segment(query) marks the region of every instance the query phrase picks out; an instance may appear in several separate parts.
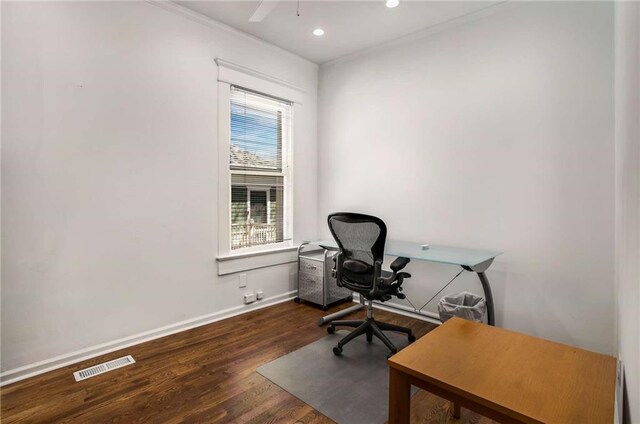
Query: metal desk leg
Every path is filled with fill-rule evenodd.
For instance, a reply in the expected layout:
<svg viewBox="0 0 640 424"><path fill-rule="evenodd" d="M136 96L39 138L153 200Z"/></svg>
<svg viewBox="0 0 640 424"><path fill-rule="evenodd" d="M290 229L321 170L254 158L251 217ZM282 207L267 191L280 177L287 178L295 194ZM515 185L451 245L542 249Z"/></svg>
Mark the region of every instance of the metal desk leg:
<svg viewBox="0 0 640 424"><path fill-rule="evenodd" d="M491 287L487 278L485 272L493 262L493 258L481 263L474 266L463 266L464 269L468 271L476 272L480 280L485 296L487 307L487 321L488 325L495 326L495 313L494 304Z"/></svg>
<svg viewBox="0 0 640 424"><path fill-rule="evenodd" d="M495 326L495 314L493 298L491 288L488 280L484 272L478 272L477 274L481 282L485 296L487 307L487 320L489 325Z"/></svg>

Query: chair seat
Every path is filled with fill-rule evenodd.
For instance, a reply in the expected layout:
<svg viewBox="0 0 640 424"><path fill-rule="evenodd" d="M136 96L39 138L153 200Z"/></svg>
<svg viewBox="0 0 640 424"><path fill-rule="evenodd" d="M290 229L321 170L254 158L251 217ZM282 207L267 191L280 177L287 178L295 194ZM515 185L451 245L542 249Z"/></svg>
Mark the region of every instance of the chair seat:
<svg viewBox="0 0 640 424"><path fill-rule="evenodd" d="M360 274L366 274L371 273L372 268L371 265L359 260L352 259L350 260L345 260L343 263L343 268L350 272Z"/></svg>

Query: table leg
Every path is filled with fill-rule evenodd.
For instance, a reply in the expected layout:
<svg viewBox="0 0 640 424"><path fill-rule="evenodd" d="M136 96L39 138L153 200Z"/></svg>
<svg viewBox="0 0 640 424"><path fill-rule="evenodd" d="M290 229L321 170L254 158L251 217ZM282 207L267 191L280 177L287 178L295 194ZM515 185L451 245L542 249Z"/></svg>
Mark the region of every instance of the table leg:
<svg viewBox="0 0 640 424"><path fill-rule="evenodd" d="M410 385L407 374L393 368L389 368L389 415L388 424L409 424L410 420L410 393L411 385Z"/></svg>
<svg viewBox="0 0 640 424"><path fill-rule="evenodd" d="M460 405L453 402L452 401L453 409L453 414L452 414L454 418L459 419L461 416L461 409Z"/></svg>

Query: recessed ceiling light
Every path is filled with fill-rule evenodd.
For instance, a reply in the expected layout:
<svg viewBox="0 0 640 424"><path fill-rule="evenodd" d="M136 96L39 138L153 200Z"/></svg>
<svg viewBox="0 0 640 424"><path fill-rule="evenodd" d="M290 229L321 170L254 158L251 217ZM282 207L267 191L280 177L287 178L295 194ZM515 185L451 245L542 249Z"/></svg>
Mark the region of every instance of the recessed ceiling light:
<svg viewBox="0 0 640 424"><path fill-rule="evenodd" d="M386 3L386 7L389 8L394 8L398 6L399 4L399 0L387 0Z"/></svg>
<svg viewBox="0 0 640 424"><path fill-rule="evenodd" d="M313 34L316 36L322 36L326 33L325 32L323 29L319 28L313 30Z"/></svg>

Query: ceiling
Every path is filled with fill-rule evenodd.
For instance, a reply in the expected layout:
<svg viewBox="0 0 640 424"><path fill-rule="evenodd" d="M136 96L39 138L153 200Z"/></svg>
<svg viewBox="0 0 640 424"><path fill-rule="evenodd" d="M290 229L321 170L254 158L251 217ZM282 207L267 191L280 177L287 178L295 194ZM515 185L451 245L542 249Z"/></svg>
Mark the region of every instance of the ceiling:
<svg viewBox="0 0 640 424"><path fill-rule="evenodd" d="M262 39L316 63L322 63L393 40L417 31L485 8L498 2L494 1L400 1L400 5L392 9L386 8L384 0L374 1L300 1L300 16L296 15L297 1L279 1L261 22L250 22L249 19L254 13L261 2L256 0L251 1L176 1L181 5L223 23ZM321 37L313 36L312 31L316 28L325 29L325 35Z"/></svg>

